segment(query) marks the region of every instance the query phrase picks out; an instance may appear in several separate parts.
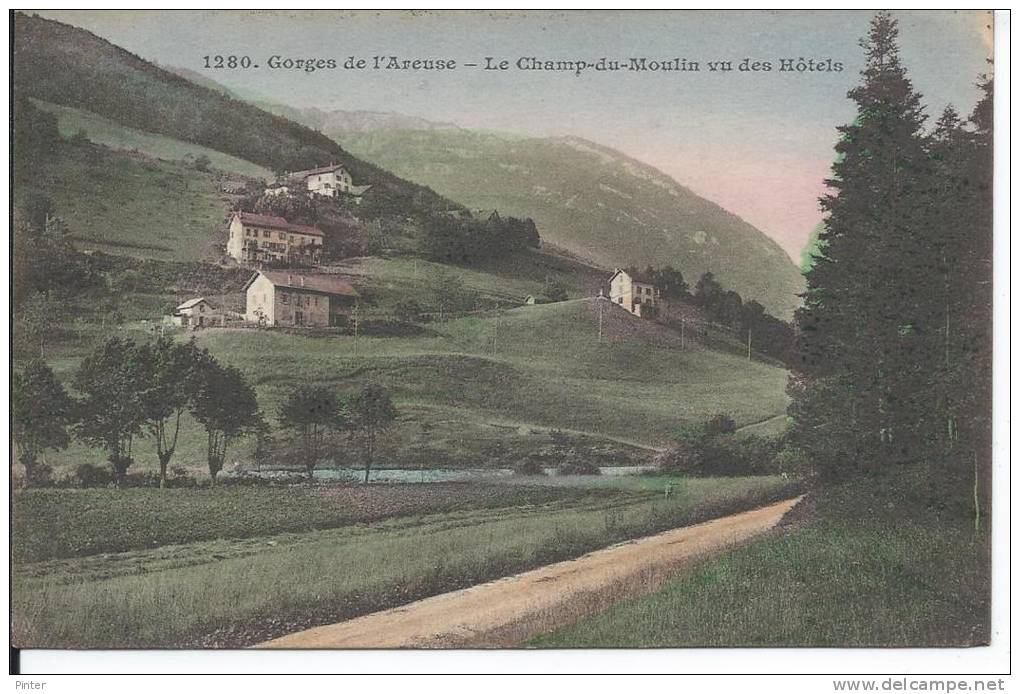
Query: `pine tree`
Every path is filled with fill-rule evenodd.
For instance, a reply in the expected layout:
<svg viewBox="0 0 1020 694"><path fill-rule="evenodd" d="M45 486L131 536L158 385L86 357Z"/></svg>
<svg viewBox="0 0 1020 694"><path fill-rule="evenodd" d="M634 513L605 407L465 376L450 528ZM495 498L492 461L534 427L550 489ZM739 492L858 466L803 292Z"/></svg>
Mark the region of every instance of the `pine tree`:
<svg viewBox="0 0 1020 694"><path fill-rule="evenodd" d="M911 388L924 376L915 352L929 326L924 321L932 260L924 236L926 217L923 196L929 167L921 131L925 118L919 95L915 92L899 59L897 22L886 12L874 17L868 35L861 43L867 57L862 84L848 93L859 109L854 122L842 127L829 192L820 202L827 216L815 265L808 273L804 307L798 313L800 373L790 380L791 414L797 421L796 433L802 447L835 475L878 469L885 461L914 459L920 452L914 432L918 405Z"/></svg>

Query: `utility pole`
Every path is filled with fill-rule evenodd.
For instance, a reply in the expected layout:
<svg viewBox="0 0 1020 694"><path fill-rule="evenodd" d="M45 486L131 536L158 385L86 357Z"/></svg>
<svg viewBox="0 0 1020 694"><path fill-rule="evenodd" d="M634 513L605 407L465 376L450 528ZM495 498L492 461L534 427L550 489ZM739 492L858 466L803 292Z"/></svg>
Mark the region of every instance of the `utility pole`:
<svg viewBox="0 0 1020 694"><path fill-rule="evenodd" d="M354 354L356 358L359 352L358 348L359 328L359 312L360 304L356 301L354 312Z"/></svg>
<svg viewBox="0 0 1020 694"><path fill-rule="evenodd" d="M685 348L685 326L686 318L682 316L681 321L681 349L684 350Z"/></svg>
<svg viewBox="0 0 1020 694"><path fill-rule="evenodd" d="M751 362L751 330L752 329L748 328L747 345L747 360Z"/></svg>
<svg viewBox="0 0 1020 694"><path fill-rule="evenodd" d="M603 341L604 327L604 318L605 298L600 288L596 301L598 308L598 341L601 345Z"/></svg>

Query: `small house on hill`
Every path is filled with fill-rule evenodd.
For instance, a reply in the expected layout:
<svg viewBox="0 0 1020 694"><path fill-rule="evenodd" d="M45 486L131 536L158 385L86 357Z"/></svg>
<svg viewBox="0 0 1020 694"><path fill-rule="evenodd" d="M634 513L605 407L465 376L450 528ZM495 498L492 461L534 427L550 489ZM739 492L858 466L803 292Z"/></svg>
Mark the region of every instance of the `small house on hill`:
<svg viewBox="0 0 1020 694"><path fill-rule="evenodd" d="M609 280L609 295L611 302L621 306L629 312L637 316L642 316L643 307L656 308L661 300L660 290L653 285L650 279L639 274L632 275L624 270L617 269ZM645 314L650 312L645 308Z"/></svg>
<svg viewBox="0 0 1020 694"><path fill-rule="evenodd" d="M291 173L287 178L296 184L303 184L310 193L328 197L335 197L339 195L347 195L353 197L356 202L360 202L360 197L372 186L364 185L354 185L351 175L342 164L333 164L328 166Z"/></svg>
<svg viewBox="0 0 1020 694"><path fill-rule="evenodd" d="M223 324L223 314L214 306L203 297L197 297L184 302L175 308L171 315L171 322L176 325L192 329L204 327L219 326Z"/></svg>
<svg viewBox="0 0 1020 694"><path fill-rule="evenodd" d="M291 223L280 217L243 212L235 212L230 220L227 247L228 254L239 262L246 263L273 262L295 262L314 263L319 260L324 239L324 232L314 227Z"/></svg>
<svg viewBox="0 0 1020 694"><path fill-rule="evenodd" d="M245 285L246 305L245 317L248 322L268 326L294 326L337 327L345 325L359 295L349 281L337 275L290 272L286 270L261 270L253 275Z"/></svg>

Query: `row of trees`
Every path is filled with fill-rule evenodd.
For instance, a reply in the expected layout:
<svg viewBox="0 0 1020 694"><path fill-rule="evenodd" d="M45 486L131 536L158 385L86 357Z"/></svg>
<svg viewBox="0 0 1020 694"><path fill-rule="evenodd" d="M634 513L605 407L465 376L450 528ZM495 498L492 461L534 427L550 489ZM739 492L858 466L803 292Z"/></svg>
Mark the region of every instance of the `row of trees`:
<svg viewBox="0 0 1020 694"><path fill-rule="evenodd" d="M726 289L710 271L701 274L692 291L679 270L669 265L659 268L649 266L641 273L633 266L626 270L632 276L639 276L659 289L664 299L686 301L697 306L715 321L738 331L742 334L752 333L755 350L786 362L790 360L794 341L794 333L792 325L767 313L763 305L754 299L745 301L738 292Z"/></svg>
<svg viewBox="0 0 1020 694"><path fill-rule="evenodd" d="M355 437L360 437L363 445L365 482L368 482L375 455L378 437L397 419L397 411L388 392L379 385L369 384L350 400L344 401L330 388L323 386L302 386L293 390L280 411L280 420L283 426L295 432L302 452L302 459L310 480L316 468L327 457L326 436L331 432L346 432Z"/></svg>
<svg viewBox="0 0 1020 694"><path fill-rule="evenodd" d="M117 483L121 484L134 461L133 445L136 438L148 433L153 439L159 464L160 487L165 486L167 469L178 444L183 412L188 411L204 428L207 435L207 465L213 484L222 469L229 444L240 435L266 428L253 389L236 368L222 365L205 350L199 349L193 342L179 343L165 337L143 344L116 337L107 340L83 360L72 382L78 398L69 395L47 364L39 358L31 361L12 378L13 437L29 484L43 482L50 472L38 462L42 451L67 447L72 433L78 440L105 449Z"/></svg>
<svg viewBox="0 0 1020 694"><path fill-rule="evenodd" d="M207 350L198 348L193 340L183 343L165 337L142 344L112 337L83 360L72 381L77 397L70 395L44 360L34 359L14 374L12 382L13 436L28 484L37 485L49 481L51 470L39 461L44 450L67 448L72 437L105 450L117 483L121 485L134 461L134 439L146 435L151 439L158 462L160 486L166 486L168 469L179 442L183 415L187 412L204 428L207 438L207 465L213 485L224 465L229 445L242 435L265 436L269 428L258 406L255 391L236 368L220 364ZM326 456L325 437L328 432L346 432L363 443L366 483L372 467L379 435L394 422L398 413L388 392L380 386L368 385L346 402L330 389L316 385L296 388L278 413L281 424L295 433L309 477Z"/></svg>
<svg viewBox="0 0 1020 694"><path fill-rule="evenodd" d="M829 478L874 473L893 463L922 462L929 466L932 501L940 504L953 497L978 511L990 473L991 338L992 84L987 78L979 83L983 98L966 121L952 107L946 108L933 129L926 132L924 107L899 58L897 22L887 13L878 13L862 46L867 56L861 84L848 94L857 105L856 119L841 128L829 194L820 200L827 216L807 283L804 307L797 313L798 363L789 387L796 442Z"/></svg>

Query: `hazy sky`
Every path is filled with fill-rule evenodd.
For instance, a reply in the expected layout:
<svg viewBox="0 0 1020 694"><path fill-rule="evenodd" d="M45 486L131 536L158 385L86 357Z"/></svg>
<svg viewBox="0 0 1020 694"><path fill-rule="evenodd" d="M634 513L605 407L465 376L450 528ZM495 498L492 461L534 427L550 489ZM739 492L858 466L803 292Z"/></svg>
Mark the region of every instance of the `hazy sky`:
<svg viewBox="0 0 1020 694"><path fill-rule="evenodd" d="M858 81L863 58L857 42L866 32L871 12L733 11L597 13L366 13L40 11L43 15L81 26L151 61L193 69L230 87L254 91L278 102L329 109L393 111L466 126L536 135L577 135L608 145L655 166L761 228L795 257L820 217L817 204L832 157L836 126L854 117L846 92ZM948 102L967 114L976 102L975 78L989 69L991 16L984 12L899 12L903 61L934 119ZM273 54L293 58L335 58L385 56L445 59L483 63L486 56L511 61L508 72L463 68L445 72L269 70L266 63ZM653 60L683 58L701 63L699 72L544 72L513 69L518 58L598 60L602 56L612 59L643 57ZM780 58L833 59L846 65L842 72L779 72ZM259 70L203 69L204 55L251 55ZM744 57L773 63L773 72L709 72L707 61L732 60L735 68Z"/></svg>

